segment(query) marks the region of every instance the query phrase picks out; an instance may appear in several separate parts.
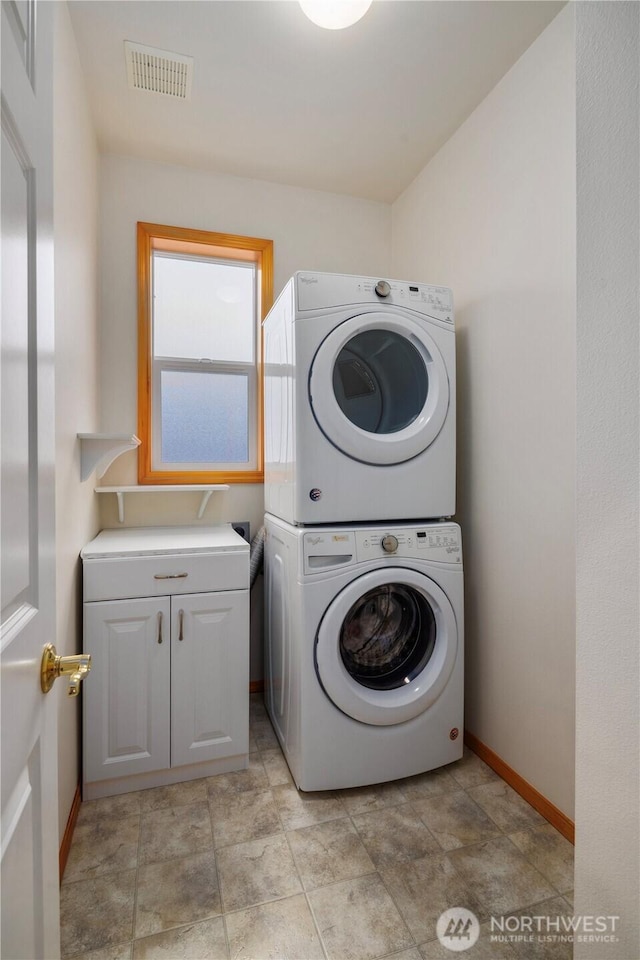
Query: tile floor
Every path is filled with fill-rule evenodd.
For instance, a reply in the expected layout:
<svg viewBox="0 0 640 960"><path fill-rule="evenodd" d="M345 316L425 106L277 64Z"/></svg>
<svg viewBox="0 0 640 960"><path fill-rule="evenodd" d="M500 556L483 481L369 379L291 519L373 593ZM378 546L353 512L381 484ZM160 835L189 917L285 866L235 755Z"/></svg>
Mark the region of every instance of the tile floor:
<svg viewBox="0 0 640 960"><path fill-rule="evenodd" d="M473 753L447 768L385 785L301 796L294 786L259 695L251 701L251 753L249 770L82 803L61 891L62 957L80 960L269 960L446 960L455 955L438 942L434 924L442 911L454 905L472 909L482 922L480 940L464 956L484 960L570 960L570 944L489 942L489 916L501 914L571 914L573 847Z"/></svg>

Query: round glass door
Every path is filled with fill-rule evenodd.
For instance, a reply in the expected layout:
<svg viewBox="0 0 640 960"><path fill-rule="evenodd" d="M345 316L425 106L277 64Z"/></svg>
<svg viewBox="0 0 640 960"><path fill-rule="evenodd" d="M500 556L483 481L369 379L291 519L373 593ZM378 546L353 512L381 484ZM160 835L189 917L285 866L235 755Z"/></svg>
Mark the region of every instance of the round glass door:
<svg viewBox="0 0 640 960"><path fill-rule="evenodd" d="M362 332L350 339L337 356L333 371L333 391L340 409L353 424L369 433L390 434L405 429L416 420L424 407L428 392L428 373L423 357L410 340L390 330L379 329Z"/></svg>
<svg viewBox="0 0 640 960"><path fill-rule="evenodd" d="M346 616L340 632L340 653L344 667L355 681L373 690L389 690L398 688L411 681L422 672L433 653L436 634L435 615L425 596L404 584L390 583L369 590L353 604Z"/></svg>
<svg viewBox="0 0 640 960"><path fill-rule="evenodd" d="M317 673L324 690L336 706L349 716L366 723L381 725L400 723L417 716L429 707L442 692L452 672L457 652L457 627L451 604L441 588L427 577L415 571L398 568L385 568L366 574L350 584L335 598L324 616L317 635L315 653Z"/></svg>
<svg viewBox="0 0 640 960"><path fill-rule="evenodd" d="M351 318L332 331L319 347L312 365L309 384L310 401L315 418L328 439L346 454L359 461L375 464L390 464L403 462L421 453L435 438L442 428L449 405L449 384L442 356L426 329L412 319L374 313Z"/></svg>

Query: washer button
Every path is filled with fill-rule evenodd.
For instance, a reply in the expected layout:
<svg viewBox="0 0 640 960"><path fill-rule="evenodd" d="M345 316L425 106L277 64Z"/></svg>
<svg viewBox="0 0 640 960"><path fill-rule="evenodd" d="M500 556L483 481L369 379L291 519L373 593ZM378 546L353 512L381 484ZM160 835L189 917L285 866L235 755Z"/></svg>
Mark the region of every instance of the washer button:
<svg viewBox="0 0 640 960"><path fill-rule="evenodd" d="M386 535L382 540L381 544L383 549L386 553L395 553L398 548L398 539L393 535Z"/></svg>

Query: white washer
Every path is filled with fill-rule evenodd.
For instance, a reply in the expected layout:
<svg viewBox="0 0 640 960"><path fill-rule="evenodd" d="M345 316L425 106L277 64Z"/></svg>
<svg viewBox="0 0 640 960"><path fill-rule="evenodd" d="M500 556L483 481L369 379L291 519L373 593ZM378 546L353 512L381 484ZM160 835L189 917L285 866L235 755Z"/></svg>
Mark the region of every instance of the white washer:
<svg viewBox="0 0 640 960"><path fill-rule="evenodd" d="M398 525L352 525L312 528L296 527L270 515L266 516L265 568L266 630L266 704L297 787L306 791L345 788L397 779L428 771L461 758L463 749L463 577L460 527L450 522Z"/></svg>
<svg viewBox="0 0 640 960"><path fill-rule="evenodd" d="M448 288L344 275L298 272L290 279L264 322L265 416L265 510L294 524L309 524L452 516L455 511L455 339L452 294Z"/></svg>

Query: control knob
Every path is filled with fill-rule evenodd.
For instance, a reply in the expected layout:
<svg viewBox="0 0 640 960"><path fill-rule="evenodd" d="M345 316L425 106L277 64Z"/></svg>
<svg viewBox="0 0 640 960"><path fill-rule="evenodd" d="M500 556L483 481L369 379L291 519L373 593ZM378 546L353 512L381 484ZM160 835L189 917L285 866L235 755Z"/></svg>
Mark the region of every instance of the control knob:
<svg viewBox="0 0 640 960"><path fill-rule="evenodd" d="M388 297L391 291L390 285L387 281L383 280L379 280L375 287L375 291L378 296L383 297Z"/></svg>
<svg viewBox="0 0 640 960"><path fill-rule="evenodd" d="M398 539L393 535L387 535L382 539L381 543L383 550L388 553L395 553L398 548Z"/></svg>

